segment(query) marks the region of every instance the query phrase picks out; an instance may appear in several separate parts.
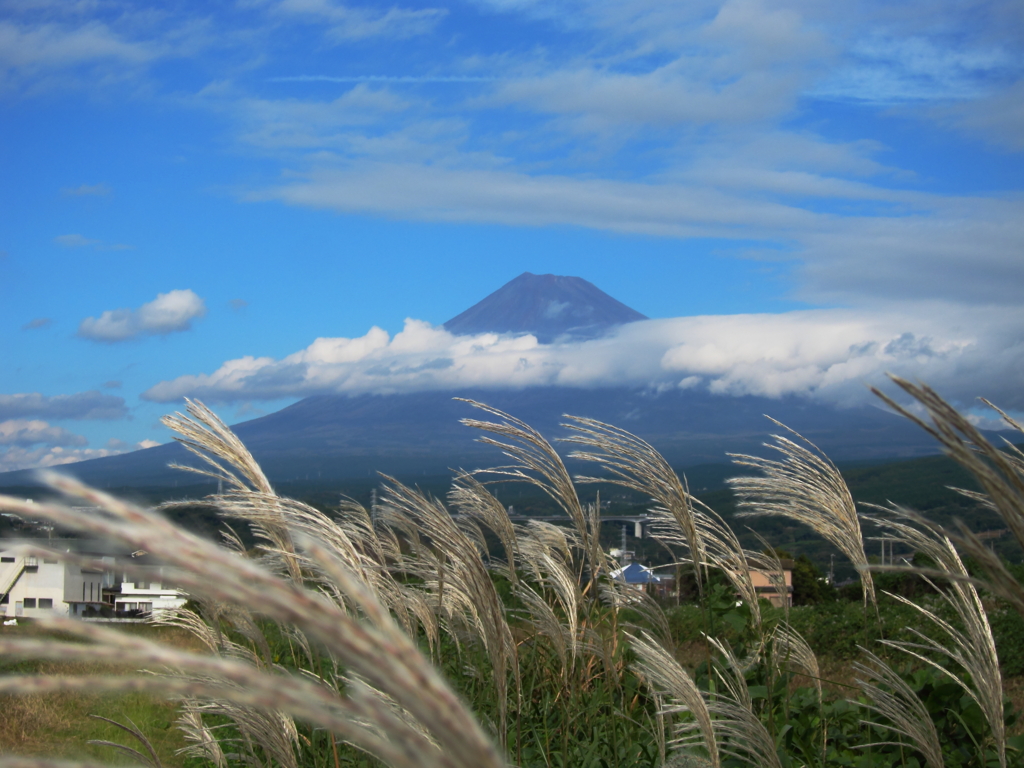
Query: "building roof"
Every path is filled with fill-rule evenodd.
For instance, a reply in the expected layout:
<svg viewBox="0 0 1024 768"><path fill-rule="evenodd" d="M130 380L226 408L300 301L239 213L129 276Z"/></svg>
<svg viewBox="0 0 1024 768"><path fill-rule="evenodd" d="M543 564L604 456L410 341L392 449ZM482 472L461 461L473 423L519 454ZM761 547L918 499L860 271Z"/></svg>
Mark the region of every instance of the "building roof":
<svg viewBox="0 0 1024 768"><path fill-rule="evenodd" d="M636 562L632 562L624 567L616 570L611 573L611 578L630 584L640 584L657 583L661 581L660 577L654 574L652 570L643 566Z"/></svg>

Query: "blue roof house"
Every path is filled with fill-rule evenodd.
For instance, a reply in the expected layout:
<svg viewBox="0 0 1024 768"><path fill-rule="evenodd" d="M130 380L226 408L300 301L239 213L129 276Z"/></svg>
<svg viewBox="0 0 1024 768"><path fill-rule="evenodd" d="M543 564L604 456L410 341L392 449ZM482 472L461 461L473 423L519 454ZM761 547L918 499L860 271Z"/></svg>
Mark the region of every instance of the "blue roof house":
<svg viewBox="0 0 1024 768"><path fill-rule="evenodd" d="M654 574L652 570L643 566L636 562L632 562L623 567L611 572L611 578L624 583L638 590L642 590L649 584L657 584L662 581L661 577Z"/></svg>

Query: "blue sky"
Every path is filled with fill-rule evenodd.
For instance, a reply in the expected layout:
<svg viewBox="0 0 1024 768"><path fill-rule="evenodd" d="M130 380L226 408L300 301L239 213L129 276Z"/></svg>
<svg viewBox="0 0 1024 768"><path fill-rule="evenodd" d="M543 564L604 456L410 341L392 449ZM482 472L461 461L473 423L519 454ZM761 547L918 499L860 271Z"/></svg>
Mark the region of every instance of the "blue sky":
<svg viewBox="0 0 1024 768"><path fill-rule="evenodd" d="M684 386L728 394L796 395L843 404L867 401L865 385L892 371L924 379L963 404L982 394L1016 411L1024 410L1024 196L1024 7L1018 2L666 2L482 0L458 3L345 4L328 0L242 0L224 3L12 2L0 8L0 470L59 463L168 440L158 418L198 395L232 422L275 410L307 394L533 384ZM535 340L453 337L437 326L524 271L582 276L651 318L601 342L536 345Z"/></svg>

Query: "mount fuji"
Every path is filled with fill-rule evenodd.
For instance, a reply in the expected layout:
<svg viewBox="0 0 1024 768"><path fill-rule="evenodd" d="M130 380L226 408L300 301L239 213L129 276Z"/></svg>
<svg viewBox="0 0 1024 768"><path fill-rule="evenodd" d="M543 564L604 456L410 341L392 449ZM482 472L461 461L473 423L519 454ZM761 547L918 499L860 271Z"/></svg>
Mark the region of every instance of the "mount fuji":
<svg viewBox="0 0 1024 768"><path fill-rule="evenodd" d="M536 386L519 389L469 388L397 394L322 395L308 397L271 414L232 427L274 481L371 477L378 471L401 477L442 474L454 467L472 468L503 463L499 451L474 441L478 434L458 421L481 413L456 397L482 401L522 419L552 439L565 432L558 426L566 413L598 419L629 430L651 443L677 466L727 462L726 452L756 453L776 428L763 415L768 414L805 435L836 460L894 459L936 453L935 444L921 430L900 417L869 405L844 409L793 396L774 399L751 396L733 397L694 390L611 387ZM452 334L533 334L542 345L558 341L598 338L624 324L647 319L582 278L524 273L443 325ZM148 449L61 466L61 470L99 487L137 487L170 485L186 479L180 471L168 469L170 463L190 464L198 461L175 442ZM32 483L30 469L0 474L0 487Z"/></svg>

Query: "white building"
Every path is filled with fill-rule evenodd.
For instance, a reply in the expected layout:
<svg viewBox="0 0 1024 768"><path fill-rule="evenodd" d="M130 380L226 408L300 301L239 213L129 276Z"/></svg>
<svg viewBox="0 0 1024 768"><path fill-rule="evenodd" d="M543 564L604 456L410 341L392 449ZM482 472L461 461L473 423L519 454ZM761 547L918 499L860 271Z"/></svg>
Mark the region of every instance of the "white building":
<svg viewBox="0 0 1024 768"><path fill-rule="evenodd" d="M185 594L167 584L163 566L149 562L145 553L125 554L111 551L110 547L97 547L95 543L75 540L34 542L50 549L76 550L102 562L102 568L83 567L58 557L50 558L26 556L19 552L18 542L0 540L0 614L7 618L40 618L52 616L99 617L140 617L156 611L174 609L183 605L187 598ZM128 562L133 566L130 572L125 569Z"/></svg>
<svg viewBox="0 0 1024 768"><path fill-rule="evenodd" d="M0 609L5 617L81 616L87 614L89 607L98 612L103 604L104 573L100 570L84 568L56 559L25 556L0 541Z"/></svg>
<svg viewBox="0 0 1024 768"><path fill-rule="evenodd" d="M167 584L166 567L145 562L149 558L146 554L137 552L130 556L134 561L132 572L112 571L111 575L115 577L106 591L107 600L113 604L115 616L143 615L180 608L186 601L188 597L181 591ZM122 567L130 558L118 558L118 566Z"/></svg>

